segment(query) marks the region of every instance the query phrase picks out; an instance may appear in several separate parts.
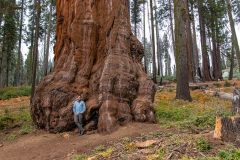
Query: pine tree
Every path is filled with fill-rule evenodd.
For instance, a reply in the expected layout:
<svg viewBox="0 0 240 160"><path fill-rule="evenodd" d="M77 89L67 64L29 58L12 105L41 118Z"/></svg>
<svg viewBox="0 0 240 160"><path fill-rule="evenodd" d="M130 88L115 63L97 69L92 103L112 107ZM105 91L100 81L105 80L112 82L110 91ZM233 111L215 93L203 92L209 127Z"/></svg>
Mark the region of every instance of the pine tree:
<svg viewBox="0 0 240 160"><path fill-rule="evenodd" d="M197 0L198 11L199 15L200 34L201 38L201 42L202 56L203 73L202 77L203 81L211 81L210 69L209 58L207 50L207 46L206 31L206 20L204 15L205 11L205 8L203 4L203 0Z"/></svg>
<svg viewBox="0 0 240 160"><path fill-rule="evenodd" d="M152 54L153 52L152 57L152 65L153 77L153 81L156 83L157 82L156 77L156 64L155 51L155 47L156 49L155 44L155 33L154 22L154 18L153 14L154 14L153 4L152 0L150 0L150 10L151 20L151 24L152 40L152 50L153 50Z"/></svg>
<svg viewBox="0 0 240 160"><path fill-rule="evenodd" d="M2 52L1 69L0 82L1 82L0 86L7 86L11 83L9 82L13 82L12 78L10 77L14 71L15 63L15 51L14 49L16 44L17 38L17 32L16 21L16 11L14 8L10 7L9 7L4 16L4 20L3 33ZM10 2L9 0L9 6L16 6L16 4L15 0L11 0Z"/></svg>
<svg viewBox="0 0 240 160"><path fill-rule="evenodd" d="M232 14L232 7L231 2L230 0L226 0L227 8L228 16L230 24L232 34L232 38L235 52L236 52L237 60L238 60L239 70L240 72L240 51L237 37L235 27L235 25Z"/></svg>
<svg viewBox="0 0 240 160"><path fill-rule="evenodd" d="M20 3L21 8L20 12L21 11L19 23L19 29L18 44L18 55L17 60L16 73L15 80L17 85L19 85L21 82L22 74L21 76L22 69L21 71L22 67L22 55L21 50L22 42L22 38L23 24L24 5L24 0L21 0L21 5Z"/></svg>
<svg viewBox="0 0 240 160"><path fill-rule="evenodd" d="M132 0L131 3L131 22L133 25L133 27L134 35L137 36L138 28L139 30L139 25L141 21L141 7L142 1L138 0Z"/></svg>
<svg viewBox="0 0 240 160"><path fill-rule="evenodd" d="M36 24L35 25L36 29L34 39L33 57L33 65L32 86L32 92L31 97L35 96L34 95L36 82L37 71L38 57L38 51L39 53L38 49L39 37L40 24L41 8L41 1L39 0L35 0L34 3L35 8L36 12L35 20Z"/></svg>

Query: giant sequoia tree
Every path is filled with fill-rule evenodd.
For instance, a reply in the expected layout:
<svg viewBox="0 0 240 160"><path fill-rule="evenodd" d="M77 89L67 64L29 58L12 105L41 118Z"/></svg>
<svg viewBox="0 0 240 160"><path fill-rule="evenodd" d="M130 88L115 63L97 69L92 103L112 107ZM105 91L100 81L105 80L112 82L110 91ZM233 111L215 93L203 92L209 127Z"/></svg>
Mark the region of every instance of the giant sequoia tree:
<svg viewBox="0 0 240 160"><path fill-rule="evenodd" d="M99 132L110 132L114 130L119 126L127 123L133 120L144 122L150 122L154 121L154 113L152 103L154 98L155 90L154 83L148 79L144 71L141 61L144 54L142 45L131 32L128 8L128 0L103 0L99 1L89 0L84 0L80 1L76 0L59 0L56 5L57 7L57 41L55 47L55 67L52 73L45 77L38 86L32 99L31 111L34 122L41 128L54 132L64 131L73 128L74 124L72 116L72 102L76 96L82 94L86 101L87 107L87 111L84 116L86 130L95 129L97 128Z"/></svg>

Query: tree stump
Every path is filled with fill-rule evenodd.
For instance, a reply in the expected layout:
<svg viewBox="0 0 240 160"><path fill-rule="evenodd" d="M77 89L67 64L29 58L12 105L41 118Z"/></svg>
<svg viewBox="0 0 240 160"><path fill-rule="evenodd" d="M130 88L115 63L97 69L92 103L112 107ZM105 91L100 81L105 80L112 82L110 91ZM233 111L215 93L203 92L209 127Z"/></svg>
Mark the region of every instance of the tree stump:
<svg viewBox="0 0 240 160"><path fill-rule="evenodd" d="M214 138L219 139L224 141L228 141L232 142L236 141L237 138L240 133L240 116L233 116L231 117L216 117L216 122L214 134Z"/></svg>
<svg viewBox="0 0 240 160"><path fill-rule="evenodd" d="M59 0L56 2L57 10L57 41L54 49L55 55L55 66L53 71L40 82L36 89L31 105L31 113L35 124L40 128L45 129L51 132L59 132L73 129L74 125L72 109L72 102L76 96L82 94L86 102L87 110L84 116L84 125L86 130L98 129L100 133L109 133L115 130L120 126L132 121L151 122L155 121L153 105L154 97L156 89L155 84L147 76L141 63L144 53L142 45L131 32L130 22L128 8L128 0L101 0L97 1L93 0Z"/></svg>

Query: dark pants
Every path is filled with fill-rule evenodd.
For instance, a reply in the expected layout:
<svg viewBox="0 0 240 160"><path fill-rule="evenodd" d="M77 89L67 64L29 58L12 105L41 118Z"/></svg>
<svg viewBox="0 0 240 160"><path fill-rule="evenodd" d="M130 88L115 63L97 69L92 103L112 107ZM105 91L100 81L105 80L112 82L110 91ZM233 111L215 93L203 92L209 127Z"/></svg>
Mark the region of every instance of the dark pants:
<svg viewBox="0 0 240 160"><path fill-rule="evenodd" d="M84 130L82 126L83 116L82 114L75 115L74 113L74 121L77 126L79 130L80 134L83 134Z"/></svg>

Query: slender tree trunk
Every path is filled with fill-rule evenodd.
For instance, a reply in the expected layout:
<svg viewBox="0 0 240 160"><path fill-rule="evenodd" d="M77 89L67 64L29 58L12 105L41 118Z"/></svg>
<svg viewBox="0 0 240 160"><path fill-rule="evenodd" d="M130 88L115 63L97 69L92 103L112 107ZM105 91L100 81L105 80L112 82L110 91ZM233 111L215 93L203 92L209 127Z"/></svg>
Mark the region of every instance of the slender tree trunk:
<svg viewBox="0 0 240 160"><path fill-rule="evenodd" d="M3 15L0 11L0 30L1 28Z"/></svg>
<svg viewBox="0 0 240 160"><path fill-rule="evenodd" d="M167 1L169 2L169 11L170 17L169 15L170 20L169 18L170 22L170 26L172 39L172 45L174 54L174 58L176 58L175 47L175 40L174 35L173 22L172 9L172 5L171 0Z"/></svg>
<svg viewBox="0 0 240 160"><path fill-rule="evenodd" d="M35 90L36 80L36 76L38 60L38 48L39 32L40 21L41 9L41 3L40 1L42 0L35 0L35 7L36 15L35 20L36 24L34 25L36 25L36 29L34 39L34 43L33 60L33 70L32 83L32 87L31 102L32 100L33 95L34 97Z"/></svg>
<svg viewBox="0 0 240 160"><path fill-rule="evenodd" d="M28 76L28 84L31 84L33 79L33 73L32 75L33 69L34 54L34 42L35 28L34 26L35 22L35 16L34 18L31 25L32 26L31 31L31 36L30 47L29 54L31 54L30 59L31 57L30 63L31 61L30 68L31 66L30 71L32 72L28 73L29 78Z"/></svg>
<svg viewBox="0 0 240 160"><path fill-rule="evenodd" d="M235 26L232 15L232 7L231 2L230 0L226 0L227 4L227 8L229 20L232 34L233 38L233 42L235 49L238 62L239 70L240 72L240 51L237 37L235 29Z"/></svg>
<svg viewBox="0 0 240 160"><path fill-rule="evenodd" d="M162 66L161 57L161 53L160 48L161 48L160 44L161 46L160 41L159 28L158 23L159 25L157 17L157 13L155 10L155 17L156 29L156 33L157 47L157 60L158 64L157 62L158 68L157 73L160 77L161 75L161 70ZM154 5L155 7L153 8L157 8L157 5L156 0L154 0Z"/></svg>
<svg viewBox="0 0 240 160"><path fill-rule="evenodd" d="M220 47L219 36L218 36L220 31L219 30L219 22L214 12L215 11L211 9L211 16L210 29L211 35L210 33L212 40L212 56L213 76L214 80L216 81L220 79L222 79L222 71L221 64ZM216 5L215 1L212 1L212 4L215 9Z"/></svg>
<svg viewBox="0 0 240 160"><path fill-rule="evenodd" d="M186 41L188 34L187 36L186 29L188 24L187 23L187 15L188 15L186 6L187 6L188 1L186 0L175 0L174 3L174 9L175 29L176 55L177 75L177 85L176 98L179 99L187 100L191 101L192 100L190 95L188 73L189 68L188 67L187 54L188 54Z"/></svg>
<svg viewBox="0 0 240 160"><path fill-rule="evenodd" d="M210 68L208 55L207 51L206 38L206 29L204 15L203 17L204 13L203 2L202 0L198 0L198 7L199 17L200 31L201 41L202 55L203 71L203 76L202 74L203 81L211 81Z"/></svg>
<svg viewBox="0 0 240 160"><path fill-rule="evenodd" d="M218 79L223 80L222 73L222 62L220 50L221 44L220 39L221 39L219 35L220 32L219 27L219 22L217 18L216 21L217 26L216 24L217 29L216 30L217 46L216 46L217 48L216 49L217 53L216 51L217 55L216 53L217 61L217 75Z"/></svg>
<svg viewBox="0 0 240 160"><path fill-rule="evenodd" d="M188 60L189 76L189 81L192 82L194 81L194 65L193 50L193 45L192 41L194 40L192 38L191 25L189 11L189 9L188 0L186 4L185 2L186 7L185 5L187 15L186 20L187 24L186 28L187 32L187 49L188 57L187 55Z"/></svg>
<svg viewBox="0 0 240 160"><path fill-rule="evenodd" d="M171 57L169 55L168 60L168 76L172 76L171 63Z"/></svg>
<svg viewBox="0 0 240 160"><path fill-rule="evenodd" d="M0 47L1 45L0 50L0 87L3 87L3 68L2 64L3 56L3 50L2 49L3 43L2 39L3 41L3 37L1 38L0 36ZM1 29L2 26L2 22L3 14L4 13L0 12L0 31L2 28Z"/></svg>
<svg viewBox="0 0 240 160"><path fill-rule="evenodd" d="M145 11L146 13L145 7L145 3L143 3L143 28L144 32L143 30L144 34L144 41L143 39L144 47L144 64L145 72L148 73L148 66L147 62L146 47L146 17L145 19L146 14Z"/></svg>
<svg viewBox="0 0 240 160"><path fill-rule="evenodd" d="M198 75L198 71L199 65L199 57L198 50L197 41L196 34L195 23L195 19L193 5L192 3L191 6L192 20L193 36L193 50L194 64L195 68L194 69L194 74L195 72L194 76L196 76L197 74L200 78L200 75Z"/></svg>
<svg viewBox="0 0 240 160"><path fill-rule="evenodd" d="M17 60L16 75L16 80L15 80L17 85L19 85L21 82L21 59L22 55L21 57L22 52L21 54L22 34L23 20L24 4L24 0L22 0L21 3L21 13L19 30L19 34L18 49L18 56Z"/></svg>
<svg viewBox="0 0 240 160"><path fill-rule="evenodd" d="M213 20L213 16L212 18L211 23L211 32L210 36L211 34L212 44L212 51L211 49L212 55L212 60L213 70L212 74L213 72L213 77L216 82L218 80L217 73L217 42L216 38L215 25L216 25Z"/></svg>
<svg viewBox="0 0 240 160"><path fill-rule="evenodd" d="M46 55L44 61L44 75L46 76L48 73L48 62L49 56L50 40L51 35L52 21L52 12L53 4L53 0L51 0L51 3L49 15L49 19L47 33L47 40L46 51Z"/></svg>
<svg viewBox="0 0 240 160"><path fill-rule="evenodd" d="M152 67L153 73L153 80L155 84L157 82L156 77L156 65L155 50L155 38L154 23L153 8L153 4L152 0L150 0L150 9L151 19L151 23L152 39L152 51L153 49L152 60L153 62L151 63L153 64L152 66L153 68Z"/></svg>
<svg viewBox="0 0 240 160"><path fill-rule="evenodd" d="M4 79L5 78L4 73L5 69L4 64L4 59L3 48L4 44L5 46L4 41L1 42L2 47L0 49L1 49L0 54L0 87L4 87L4 82L5 84ZM2 39L5 39L5 35L3 35Z"/></svg>
<svg viewBox="0 0 240 160"><path fill-rule="evenodd" d="M234 59L235 49L233 42L233 36L232 39L232 46L230 58L230 67L229 78L227 79L232 80L233 76L234 63Z"/></svg>

